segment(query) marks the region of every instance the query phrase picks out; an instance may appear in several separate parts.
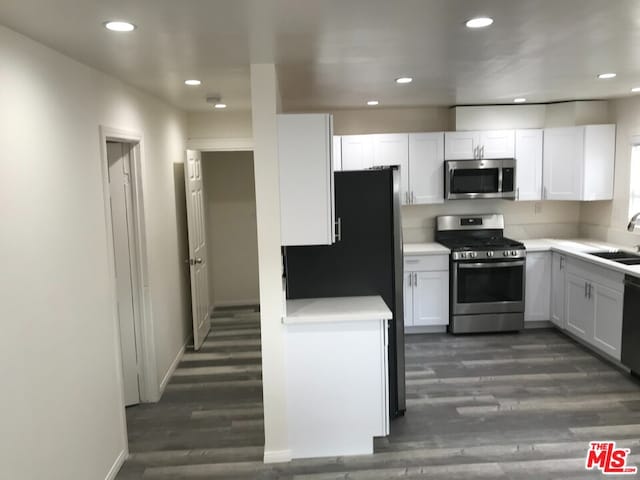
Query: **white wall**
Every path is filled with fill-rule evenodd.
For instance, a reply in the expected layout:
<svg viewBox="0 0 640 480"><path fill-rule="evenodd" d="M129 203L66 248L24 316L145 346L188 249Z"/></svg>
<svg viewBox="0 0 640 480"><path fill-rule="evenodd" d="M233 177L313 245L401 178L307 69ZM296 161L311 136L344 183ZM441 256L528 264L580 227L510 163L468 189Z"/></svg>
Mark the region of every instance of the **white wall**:
<svg viewBox="0 0 640 480"><path fill-rule="evenodd" d="M627 232L626 228L629 218L630 167L631 163L631 138L640 134L640 97L629 97L616 100L610 102L610 109L611 121L617 124L614 188L614 201L592 202L584 202L581 207L581 213L582 233L591 237L623 245L634 246L640 242L640 234Z"/></svg>
<svg viewBox="0 0 640 480"><path fill-rule="evenodd" d="M188 335L186 290L179 280L182 266L178 257L178 232L174 193L173 163L182 161L186 132L186 120L180 112L105 75L0 26L0 142L2 146L0 204L2 267L0 278L0 317L3 323L0 338L0 412L2 431L0 438L0 478L82 480L103 479L126 448L118 338L109 291L109 269L100 159L99 124L137 131L144 135L144 192L146 205L150 294L154 318L159 382Z"/></svg>
<svg viewBox="0 0 640 480"><path fill-rule="evenodd" d="M251 111L236 111L232 110L214 111L209 112L189 112L187 115L187 123L188 139L193 140L216 138L226 139L245 138L252 138Z"/></svg>
<svg viewBox="0 0 640 480"><path fill-rule="evenodd" d="M280 104L275 65L271 64L251 64L252 120L255 147L254 154L259 262L263 395L265 436L265 449L264 458L266 462L286 461L291 458L288 443L287 427L285 354L283 325L281 321L283 313L281 241L280 236L280 216L279 177L276 115Z"/></svg>
<svg viewBox="0 0 640 480"><path fill-rule="evenodd" d="M204 188L206 192L206 207L210 297L216 306L259 304L258 265L258 254L256 224L256 205L253 160L253 152L241 152L206 152L202 154Z"/></svg>

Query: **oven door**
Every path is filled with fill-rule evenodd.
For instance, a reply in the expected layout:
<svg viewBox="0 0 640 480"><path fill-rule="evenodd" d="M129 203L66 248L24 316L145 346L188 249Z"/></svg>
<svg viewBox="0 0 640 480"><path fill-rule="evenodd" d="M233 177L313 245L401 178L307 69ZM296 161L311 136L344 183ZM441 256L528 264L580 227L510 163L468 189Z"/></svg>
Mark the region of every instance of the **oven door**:
<svg viewBox="0 0 640 480"><path fill-rule="evenodd" d="M519 259L517 260L468 262L453 262L452 274L452 314L457 315L465 315L491 313L524 313L525 260Z"/></svg>

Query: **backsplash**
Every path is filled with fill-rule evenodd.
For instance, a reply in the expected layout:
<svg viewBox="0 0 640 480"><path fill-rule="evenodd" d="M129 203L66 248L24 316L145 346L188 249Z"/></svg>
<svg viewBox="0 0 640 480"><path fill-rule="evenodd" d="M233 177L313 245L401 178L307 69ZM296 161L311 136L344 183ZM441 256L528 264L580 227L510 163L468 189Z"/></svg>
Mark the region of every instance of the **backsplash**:
<svg viewBox="0 0 640 480"><path fill-rule="evenodd" d="M402 206L403 239L405 243L432 242L434 238L436 216L457 214L503 213L505 220L505 235L515 239L544 238L577 238L581 235L580 222L580 202L553 202L549 201L525 202L519 202L504 200L482 200L467 200L447 201L443 204L429 205L418 205Z"/></svg>

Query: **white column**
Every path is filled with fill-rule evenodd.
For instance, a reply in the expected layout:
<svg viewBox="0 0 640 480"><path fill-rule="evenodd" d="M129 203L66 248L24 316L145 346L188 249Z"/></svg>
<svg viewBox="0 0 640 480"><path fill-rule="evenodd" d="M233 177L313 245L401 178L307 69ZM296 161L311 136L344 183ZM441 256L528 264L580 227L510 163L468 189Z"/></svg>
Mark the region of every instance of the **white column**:
<svg viewBox="0 0 640 480"><path fill-rule="evenodd" d="M261 319L263 396L264 410L265 446L264 463L289 461L292 456L288 446L284 346L284 331L281 319L283 312L281 278L281 259L279 179L276 114L278 110L279 98L275 64L256 64L251 66L252 126L253 130L258 252Z"/></svg>

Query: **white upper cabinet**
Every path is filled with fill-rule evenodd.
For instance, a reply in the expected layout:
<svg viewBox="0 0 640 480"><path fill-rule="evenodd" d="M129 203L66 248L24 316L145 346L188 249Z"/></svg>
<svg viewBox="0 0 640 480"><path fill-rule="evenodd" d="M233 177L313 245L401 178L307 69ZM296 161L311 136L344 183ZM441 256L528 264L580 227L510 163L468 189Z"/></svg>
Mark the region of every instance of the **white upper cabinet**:
<svg viewBox="0 0 640 480"><path fill-rule="evenodd" d="M371 135L346 135L341 137L342 157L342 170L364 170L373 167L373 139Z"/></svg>
<svg viewBox="0 0 640 480"><path fill-rule="evenodd" d="M409 134L409 167L408 171L409 183L409 203L416 204L444 203L444 191L443 187L444 177L444 135L442 131L434 133L423 133Z"/></svg>
<svg viewBox="0 0 640 480"><path fill-rule="evenodd" d="M445 160L462 160L478 158L514 158L515 154L515 134L514 130L489 130L485 131L471 131L445 132Z"/></svg>
<svg viewBox="0 0 640 480"><path fill-rule="evenodd" d="M489 130L480 132L480 156L483 158L515 158L515 134L514 130Z"/></svg>
<svg viewBox="0 0 640 480"><path fill-rule="evenodd" d="M342 171L342 155L341 136L333 136L333 171Z"/></svg>
<svg viewBox="0 0 640 480"><path fill-rule="evenodd" d="M408 203L409 181L409 134L376 134L370 135L373 145L373 166L400 166L401 200L404 203Z"/></svg>
<svg viewBox="0 0 640 480"><path fill-rule="evenodd" d="M280 182L281 240L282 246L299 245L328 245L334 242L335 225L332 154L333 148L332 125L332 116L325 114L278 114L278 151Z"/></svg>
<svg viewBox="0 0 640 480"><path fill-rule="evenodd" d="M516 182L516 201L533 201L542 199L542 178L543 156L543 129L516 130L515 135Z"/></svg>
<svg viewBox="0 0 640 480"><path fill-rule="evenodd" d="M462 160L477 158L477 150L480 144L480 132L472 131L462 131L458 132L445 132L445 160Z"/></svg>
<svg viewBox="0 0 640 480"><path fill-rule="evenodd" d="M615 149L615 125L591 125L573 127L544 129L543 180L543 198L550 200L576 200L583 201L612 199Z"/></svg>

